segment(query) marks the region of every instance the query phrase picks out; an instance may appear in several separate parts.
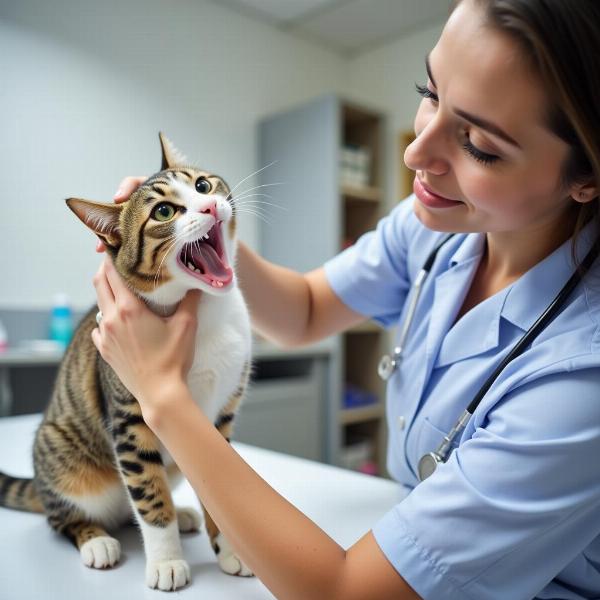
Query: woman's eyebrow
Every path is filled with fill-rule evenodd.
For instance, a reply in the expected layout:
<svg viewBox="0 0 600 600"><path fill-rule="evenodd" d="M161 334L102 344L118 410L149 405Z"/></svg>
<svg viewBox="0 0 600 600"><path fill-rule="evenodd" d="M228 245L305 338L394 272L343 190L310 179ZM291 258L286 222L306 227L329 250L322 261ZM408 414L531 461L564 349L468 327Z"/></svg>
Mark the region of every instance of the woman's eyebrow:
<svg viewBox="0 0 600 600"><path fill-rule="evenodd" d="M519 149L521 149L520 145L511 137L495 124L491 122L466 112L459 109L454 109L455 114L468 121L476 126L493 134Z"/></svg>
<svg viewBox="0 0 600 600"><path fill-rule="evenodd" d="M456 115L468 121L476 126L493 134L510 144L520 149L521 149L520 145L510 136L499 127L492 122L459 109L453 109ZM430 56L428 53L425 58L425 63L428 76L434 87L437 87L434 77L433 78L430 62Z"/></svg>
<svg viewBox="0 0 600 600"><path fill-rule="evenodd" d="M434 87L437 87L434 78L432 74L430 62L430 54L427 54L425 58L426 71L427 71L428 76Z"/></svg>

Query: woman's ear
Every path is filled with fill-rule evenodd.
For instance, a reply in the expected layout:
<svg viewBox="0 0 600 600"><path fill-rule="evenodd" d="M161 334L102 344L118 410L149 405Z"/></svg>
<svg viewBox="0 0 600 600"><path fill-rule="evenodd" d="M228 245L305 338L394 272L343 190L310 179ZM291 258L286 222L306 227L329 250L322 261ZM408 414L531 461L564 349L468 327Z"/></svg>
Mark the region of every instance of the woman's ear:
<svg viewBox="0 0 600 600"><path fill-rule="evenodd" d="M585 204L597 198L600 194L600 190L598 186L595 182L591 182L584 184L578 184L571 186L570 191L570 195L575 201L580 203Z"/></svg>

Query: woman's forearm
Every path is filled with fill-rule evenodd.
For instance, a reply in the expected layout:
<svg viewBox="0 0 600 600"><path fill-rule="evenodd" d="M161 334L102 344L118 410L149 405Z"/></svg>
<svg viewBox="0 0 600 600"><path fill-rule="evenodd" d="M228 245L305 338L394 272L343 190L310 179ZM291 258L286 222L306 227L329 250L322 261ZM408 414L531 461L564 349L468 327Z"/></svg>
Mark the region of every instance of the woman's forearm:
<svg viewBox="0 0 600 600"><path fill-rule="evenodd" d="M145 417L167 448L221 530L241 557L278 599L335 599L347 553L315 524L268 485L231 447L194 403L187 389L184 385L181 389L169 390L168 396L174 401L162 419L159 413Z"/></svg>
<svg viewBox="0 0 600 600"><path fill-rule="evenodd" d="M190 291L183 299L174 315L167 319L156 316L131 291L119 276L111 262L103 262L94 280L102 319L91 336L103 359L110 364L124 384L139 401L145 420L161 440L200 497L217 524L244 561L280 599L343 600L387 599L417 598L384 556L371 532L367 534L346 552L305 516L280 496L238 456L194 402L185 383L196 341L196 319L201 295ZM326 303L332 313L340 311L339 301L331 297ZM355 317L348 311L344 319L351 322ZM328 328L317 329L321 335Z"/></svg>
<svg viewBox="0 0 600 600"><path fill-rule="evenodd" d="M303 275L292 270L270 263L248 248L244 243L240 242L238 247L236 272L251 316L254 329L266 338L281 346L293 346L303 343L309 322L311 301L309 284Z"/></svg>

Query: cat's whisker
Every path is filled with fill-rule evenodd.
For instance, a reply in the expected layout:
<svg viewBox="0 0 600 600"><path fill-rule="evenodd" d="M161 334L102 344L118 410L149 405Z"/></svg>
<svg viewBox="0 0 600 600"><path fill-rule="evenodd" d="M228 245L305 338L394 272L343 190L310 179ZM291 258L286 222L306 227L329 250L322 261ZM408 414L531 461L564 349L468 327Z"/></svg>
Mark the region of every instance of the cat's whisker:
<svg viewBox="0 0 600 600"><path fill-rule="evenodd" d="M154 279L154 289L156 289L158 285L158 280L160 276L160 272L164 263L164 262L173 248L181 240L194 234L204 226L201 223L193 222L186 225L182 231L167 238L172 240L172 242L168 247L157 269ZM184 258L186 261L188 256L187 253L188 251L186 247L186 254ZM193 243L199 243L198 238Z"/></svg>
<svg viewBox="0 0 600 600"><path fill-rule="evenodd" d="M160 272L162 268L162 266L164 262L172 248L176 245L178 240L175 240L167 249L164 254L163 258L162 258L155 275L154 280L154 287L155 291L158 285L158 280L160 276Z"/></svg>
<svg viewBox="0 0 600 600"><path fill-rule="evenodd" d="M267 198L274 201L272 205L281 205L275 201L275 199L269 194L257 192L254 193L248 193L234 199L233 204L234 206L247 199L248 198Z"/></svg>
<svg viewBox="0 0 600 600"><path fill-rule="evenodd" d="M260 219L264 222L269 225L272 225L272 222L267 219L263 214L255 211L249 208L239 211L241 213L246 213L255 216Z"/></svg>
<svg viewBox="0 0 600 600"><path fill-rule="evenodd" d="M245 190L242 190L238 195L243 196L249 192L251 192L262 188L283 185L285 184L282 182L274 182L272 183L263 184L256 186L254 186ZM231 197L235 202L235 198L230 192L229 197Z"/></svg>
<svg viewBox="0 0 600 600"><path fill-rule="evenodd" d="M232 198L232 204L235 204L244 199L248 197L257 196L261 196L273 199L272 195L261 193L256 193L252 194L248 193L245 193L245 194Z"/></svg>
<svg viewBox="0 0 600 600"><path fill-rule="evenodd" d="M250 174L238 182L234 187L230 189L229 195L232 196L234 191L243 183L253 176L256 175L265 170L271 166L277 163L279 161L273 161L273 162Z"/></svg>
<svg viewBox="0 0 600 600"><path fill-rule="evenodd" d="M262 205L269 206L283 210L288 210L287 207L272 203L264 201L258 200L246 200L236 205L236 209L238 207L249 205L262 206Z"/></svg>
<svg viewBox="0 0 600 600"><path fill-rule="evenodd" d="M160 272L162 268L162 266L168 255L175 245L182 239L187 236L191 233L193 233L194 223L193 223L183 228L185 229L181 232L168 237L173 240L166 250L162 259L159 265L154 278L154 289L156 289L158 285L158 280L160 276Z"/></svg>

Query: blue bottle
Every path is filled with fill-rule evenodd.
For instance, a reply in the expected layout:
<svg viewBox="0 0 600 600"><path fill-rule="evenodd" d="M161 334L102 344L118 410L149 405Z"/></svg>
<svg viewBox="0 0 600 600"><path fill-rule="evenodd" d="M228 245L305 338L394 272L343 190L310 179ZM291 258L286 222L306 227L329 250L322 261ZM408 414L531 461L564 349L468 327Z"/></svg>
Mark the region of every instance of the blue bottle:
<svg viewBox="0 0 600 600"><path fill-rule="evenodd" d="M65 350L70 341L73 333L73 317L68 296L65 294L57 294L54 299L50 322L50 339L58 342Z"/></svg>

